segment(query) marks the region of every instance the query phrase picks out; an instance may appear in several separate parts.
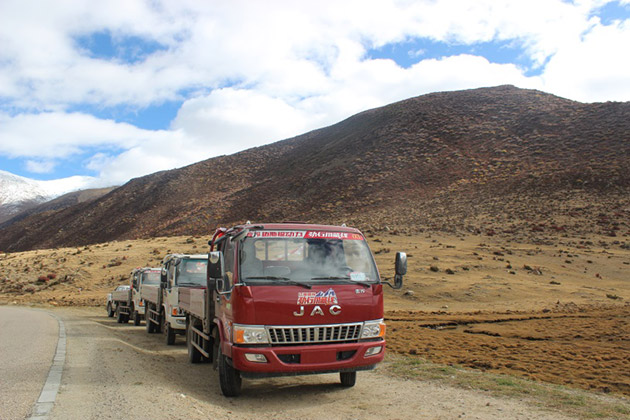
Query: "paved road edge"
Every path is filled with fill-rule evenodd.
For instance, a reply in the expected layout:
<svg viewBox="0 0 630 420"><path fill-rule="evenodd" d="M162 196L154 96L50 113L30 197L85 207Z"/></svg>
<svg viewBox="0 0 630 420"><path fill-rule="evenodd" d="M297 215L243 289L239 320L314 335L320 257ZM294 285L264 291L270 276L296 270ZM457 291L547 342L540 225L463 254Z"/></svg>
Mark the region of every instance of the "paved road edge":
<svg viewBox="0 0 630 420"><path fill-rule="evenodd" d="M47 420L54 405L57 394L59 390L64 365L66 356L66 334L65 325L61 319L54 315L48 314L57 319L59 326L59 336L55 355L46 381L37 402L33 405L32 413L28 420Z"/></svg>

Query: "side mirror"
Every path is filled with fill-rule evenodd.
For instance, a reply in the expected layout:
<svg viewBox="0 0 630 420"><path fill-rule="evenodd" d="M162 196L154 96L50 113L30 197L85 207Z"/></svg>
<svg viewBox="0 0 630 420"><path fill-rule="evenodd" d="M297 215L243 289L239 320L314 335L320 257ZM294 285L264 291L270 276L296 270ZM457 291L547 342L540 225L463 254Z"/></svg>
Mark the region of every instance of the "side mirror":
<svg viewBox="0 0 630 420"><path fill-rule="evenodd" d="M209 253L208 261L207 274L208 279L220 279L222 282L224 275L224 265L223 256L221 251L214 251ZM217 286L218 289L218 283Z"/></svg>
<svg viewBox="0 0 630 420"><path fill-rule="evenodd" d="M394 289L401 289L403 285L403 277L407 271L407 257L406 253L402 252L398 252L396 255L395 264L395 269L394 284L387 282L385 283Z"/></svg>
<svg viewBox="0 0 630 420"><path fill-rule="evenodd" d="M160 277L161 288L166 288L167 284L167 272L165 268L163 267L161 270Z"/></svg>
<svg viewBox="0 0 630 420"><path fill-rule="evenodd" d="M396 255L395 264L395 273L398 275L402 276L406 274L407 272L407 257L406 253L402 252L398 252Z"/></svg>
<svg viewBox="0 0 630 420"><path fill-rule="evenodd" d="M396 254L395 265L394 285L394 289L398 289L402 288L403 284L403 277L407 272L407 254L403 252L399 252Z"/></svg>

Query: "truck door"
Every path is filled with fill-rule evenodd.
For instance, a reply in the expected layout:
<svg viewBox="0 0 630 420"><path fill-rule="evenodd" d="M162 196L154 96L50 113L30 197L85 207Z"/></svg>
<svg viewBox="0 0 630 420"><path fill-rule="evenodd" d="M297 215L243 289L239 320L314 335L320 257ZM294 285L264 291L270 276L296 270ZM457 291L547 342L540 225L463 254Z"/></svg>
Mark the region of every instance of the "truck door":
<svg viewBox="0 0 630 420"><path fill-rule="evenodd" d="M224 271L225 271L222 291L228 291L232 289L234 277L234 265L235 261L234 254L234 244L229 237L228 239L221 244L220 249L223 253L224 263ZM216 304L215 314L219 314L225 311L225 305L230 300L231 294L227 294L223 295L217 295Z"/></svg>
<svg viewBox="0 0 630 420"><path fill-rule="evenodd" d="M168 262L167 269L167 280L163 294L164 297L163 300L165 307L166 312L170 315L172 308L172 303L170 297L172 288L176 283L176 260L172 259Z"/></svg>
<svg viewBox="0 0 630 420"><path fill-rule="evenodd" d="M140 281L138 273L140 272L136 271L132 274L132 288L131 293L130 293L132 302L133 301L135 301L136 296L139 292L139 283Z"/></svg>

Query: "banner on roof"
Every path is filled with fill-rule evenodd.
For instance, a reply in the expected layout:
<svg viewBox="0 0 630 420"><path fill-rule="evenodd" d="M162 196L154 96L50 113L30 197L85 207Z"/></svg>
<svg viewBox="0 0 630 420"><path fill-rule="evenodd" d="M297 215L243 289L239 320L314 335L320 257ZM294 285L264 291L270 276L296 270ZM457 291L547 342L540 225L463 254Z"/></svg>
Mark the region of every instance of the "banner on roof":
<svg viewBox="0 0 630 420"><path fill-rule="evenodd" d="M362 235L355 233L327 231L307 231L271 230L258 230L248 232L248 237L258 238L301 239L326 239L349 240L363 240Z"/></svg>

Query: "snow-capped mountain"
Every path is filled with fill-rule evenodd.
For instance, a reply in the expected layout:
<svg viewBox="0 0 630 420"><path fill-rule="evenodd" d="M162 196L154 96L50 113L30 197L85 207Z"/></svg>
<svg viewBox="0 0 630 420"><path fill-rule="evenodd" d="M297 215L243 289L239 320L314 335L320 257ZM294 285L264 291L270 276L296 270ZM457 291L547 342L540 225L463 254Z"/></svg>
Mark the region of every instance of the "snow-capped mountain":
<svg viewBox="0 0 630 420"><path fill-rule="evenodd" d="M52 199L66 193L86 188L93 179L92 177L82 176L75 176L54 180L45 181L35 180L19 176L6 171L0 170L0 223L8 219L21 211Z"/></svg>

